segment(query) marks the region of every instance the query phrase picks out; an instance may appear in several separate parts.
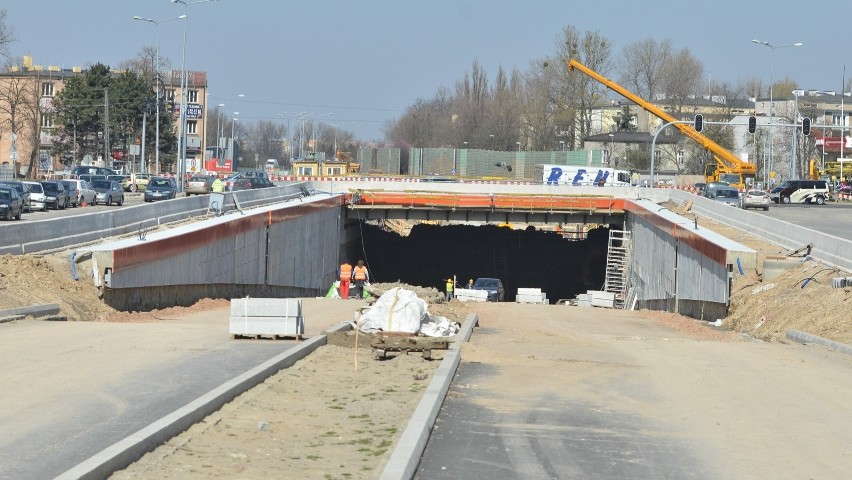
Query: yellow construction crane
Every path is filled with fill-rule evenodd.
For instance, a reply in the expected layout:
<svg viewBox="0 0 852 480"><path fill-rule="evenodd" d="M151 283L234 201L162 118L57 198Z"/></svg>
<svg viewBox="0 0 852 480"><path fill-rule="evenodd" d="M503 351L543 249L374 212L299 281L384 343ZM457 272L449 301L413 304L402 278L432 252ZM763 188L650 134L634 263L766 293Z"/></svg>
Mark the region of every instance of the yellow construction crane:
<svg viewBox="0 0 852 480"><path fill-rule="evenodd" d="M681 122L655 105L645 100L613 81L599 74L576 60L572 59L566 63L569 70L578 70L593 79L638 105L667 123L678 122L672 124L686 136L695 141L712 154L714 160L704 166L704 175L707 182L724 182L740 188L744 188L753 182L757 169L756 165L742 160L726 149L700 133L691 125Z"/></svg>

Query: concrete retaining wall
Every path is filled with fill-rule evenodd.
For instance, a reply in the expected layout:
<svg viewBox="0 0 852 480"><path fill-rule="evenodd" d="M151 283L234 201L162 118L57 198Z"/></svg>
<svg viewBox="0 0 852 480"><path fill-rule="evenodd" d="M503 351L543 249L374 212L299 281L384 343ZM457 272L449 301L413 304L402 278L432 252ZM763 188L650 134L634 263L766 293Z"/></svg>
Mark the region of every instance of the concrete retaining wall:
<svg viewBox="0 0 852 480"><path fill-rule="evenodd" d="M731 274L734 265L737 261L745 267L753 267L756 262L756 252L709 230L698 227L693 222L651 202L644 201L626 202L627 216L627 227L632 233L632 246L630 284L636 294L638 307L676 312L698 319L713 320L726 316L730 298Z"/></svg>
<svg viewBox="0 0 852 480"><path fill-rule="evenodd" d="M692 199L693 203L691 210L700 215L708 217L744 231L757 235L790 250L797 250L809 244L813 245L811 255L826 263L848 271L852 270L852 241L846 240L756 213L723 205L717 202L682 191L676 190L671 190L671 201L683 205Z"/></svg>

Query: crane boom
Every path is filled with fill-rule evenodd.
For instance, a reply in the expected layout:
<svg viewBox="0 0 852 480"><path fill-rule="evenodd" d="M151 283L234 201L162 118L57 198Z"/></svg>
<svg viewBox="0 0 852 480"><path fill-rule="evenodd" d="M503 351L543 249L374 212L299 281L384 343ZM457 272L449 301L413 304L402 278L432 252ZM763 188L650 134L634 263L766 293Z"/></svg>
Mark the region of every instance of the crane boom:
<svg viewBox="0 0 852 480"><path fill-rule="evenodd" d="M696 142L711 153L716 163L705 167L705 175L709 181L720 181L720 176L727 173L738 175L740 180L736 183L743 187L745 182L743 177L753 177L756 173L756 165L744 161L709 138L695 130L692 125L681 123L674 123L675 127L679 129L683 134ZM645 110L666 122L677 122L678 120L674 117L655 105L645 100L613 81L601 75L574 59L570 59L567 63L568 70L576 69L610 89L638 105Z"/></svg>

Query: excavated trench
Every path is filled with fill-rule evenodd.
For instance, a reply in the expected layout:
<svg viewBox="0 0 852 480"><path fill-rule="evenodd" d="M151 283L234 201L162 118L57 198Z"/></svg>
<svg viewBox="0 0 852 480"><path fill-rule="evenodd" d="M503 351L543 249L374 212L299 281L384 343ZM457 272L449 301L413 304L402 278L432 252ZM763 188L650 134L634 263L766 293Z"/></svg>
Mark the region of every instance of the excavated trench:
<svg viewBox="0 0 852 480"><path fill-rule="evenodd" d="M479 226L462 225L452 226L417 224L406 238L365 222L361 227L362 249L350 253L350 261L365 257L371 273L371 282L403 282L408 284L444 290L447 278L455 275L460 286L466 284L468 279L480 277L500 278L505 283L505 301L514 301L518 288L541 288L551 303L561 299L568 299L586 291L602 289L605 280L608 228L600 227L590 230L584 240L571 240L551 231L541 231L529 226L525 231L491 225Z"/></svg>

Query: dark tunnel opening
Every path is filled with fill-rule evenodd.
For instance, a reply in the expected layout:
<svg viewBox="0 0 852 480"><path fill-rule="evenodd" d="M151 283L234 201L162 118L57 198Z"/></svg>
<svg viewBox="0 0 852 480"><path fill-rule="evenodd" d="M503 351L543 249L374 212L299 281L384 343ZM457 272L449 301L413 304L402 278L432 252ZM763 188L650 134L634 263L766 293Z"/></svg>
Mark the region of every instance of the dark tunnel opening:
<svg viewBox="0 0 852 480"><path fill-rule="evenodd" d="M602 290L605 279L607 248L609 229L603 226L590 230L583 240L567 239L557 232L537 230L529 226L525 231L491 225L477 226L466 225L444 226L420 224L413 227L409 236L404 237L367 223L362 223L360 231L363 247L349 257L352 262L365 257L373 282L399 282L426 287L434 287L443 292L447 278L455 275L459 285L463 287L469 279L492 277L501 279L505 285L505 301L514 301L518 288L541 288L551 304L561 299L571 299L588 290Z"/></svg>

